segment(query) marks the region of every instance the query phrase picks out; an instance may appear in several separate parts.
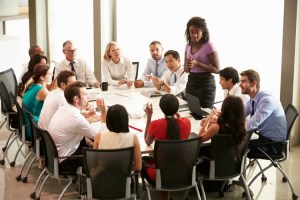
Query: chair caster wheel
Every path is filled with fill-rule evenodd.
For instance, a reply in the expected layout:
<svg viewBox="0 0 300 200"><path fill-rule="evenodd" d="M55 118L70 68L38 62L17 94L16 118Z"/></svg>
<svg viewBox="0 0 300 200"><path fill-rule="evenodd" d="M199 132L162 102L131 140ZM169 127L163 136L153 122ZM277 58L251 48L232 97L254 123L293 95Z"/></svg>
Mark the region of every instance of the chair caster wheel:
<svg viewBox="0 0 300 200"><path fill-rule="evenodd" d="M267 180L267 178L264 174L261 179L262 182L266 182Z"/></svg>
<svg viewBox="0 0 300 200"><path fill-rule="evenodd" d="M297 196L294 192L292 196L293 200L299 199L298 198L298 194Z"/></svg>
<svg viewBox="0 0 300 200"><path fill-rule="evenodd" d="M23 183L27 183L27 177L23 177L22 180Z"/></svg>
<svg viewBox="0 0 300 200"><path fill-rule="evenodd" d="M7 147L3 147L2 150L4 153L6 151Z"/></svg>
<svg viewBox="0 0 300 200"><path fill-rule="evenodd" d="M287 182L287 178L285 177L283 177L282 180L283 183L286 183Z"/></svg>
<svg viewBox="0 0 300 200"><path fill-rule="evenodd" d="M10 164L11 167L14 167L15 165L15 161L12 161Z"/></svg>
<svg viewBox="0 0 300 200"><path fill-rule="evenodd" d="M16 176L16 181L21 181L21 175L17 175L19 176Z"/></svg>
<svg viewBox="0 0 300 200"><path fill-rule="evenodd" d="M34 192L33 191L30 195L30 197L31 199L35 199L36 193Z"/></svg>
<svg viewBox="0 0 300 200"><path fill-rule="evenodd" d="M3 165L5 164L5 161L4 160L0 160L0 164Z"/></svg>

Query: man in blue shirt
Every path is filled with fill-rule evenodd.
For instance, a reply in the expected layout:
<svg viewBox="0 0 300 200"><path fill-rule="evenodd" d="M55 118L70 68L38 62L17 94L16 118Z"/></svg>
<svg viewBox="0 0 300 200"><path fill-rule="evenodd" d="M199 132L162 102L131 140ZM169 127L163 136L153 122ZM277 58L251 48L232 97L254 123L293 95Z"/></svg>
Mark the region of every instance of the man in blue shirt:
<svg viewBox="0 0 300 200"><path fill-rule="evenodd" d="M154 86L150 78L155 77L161 78L167 69L164 61L163 52L163 48L160 42L158 41L152 41L149 46L151 57L148 59L147 64L142 75L141 79L134 82L135 87L138 88L146 86L147 87L151 86L153 87Z"/></svg>
<svg viewBox="0 0 300 200"><path fill-rule="evenodd" d="M285 114L282 106L279 100L277 99L270 93L260 89L260 77L258 73L254 70L249 69L240 73L240 86L243 94L249 94L250 100L246 103L245 110L245 115L250 117L247 122L246 130L251 130L256 129L259 133L259 139L255 140L251 140L249 146L251 153L259 152L256 145L260 144L261 142L278 141L285 141L287 136L287 127ZM281 145L274 145L270 147L263 147L267 153L272 154L276 154L281 152Z"/></svg>

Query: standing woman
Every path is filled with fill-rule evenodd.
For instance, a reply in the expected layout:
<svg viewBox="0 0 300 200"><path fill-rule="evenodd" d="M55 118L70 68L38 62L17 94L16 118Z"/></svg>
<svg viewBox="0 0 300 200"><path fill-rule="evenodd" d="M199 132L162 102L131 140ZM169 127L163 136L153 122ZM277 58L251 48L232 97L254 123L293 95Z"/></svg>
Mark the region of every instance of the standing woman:
<svg viewBox="0 0 300 200"><path fill-rule="evenodd" d="M132 83L134 79L133 68L132 62L127 58L122 55L119 47L117 43L113 41L112 41L107 44L104 56L104 59L102 63L103 71L105 80L111 85L121 85L125 84L129 87L132 86Z"/></svg>
<svg viewBox="0 0 300 200"><path fill-rule="evenodd" d="M33 77L32 75L33 82L32 84L28 86L28 90L25 93L23 97L23 101L22 103L24 108L31 113L36 123L38 122L39 117L44 101L49 92L46 86L47 84L51 82L52 78L52 74L50 70L50 68L48 64L36 64L33 71Z"/></svg>
<svg viewBox="0 0 300 200"><path fill-rule="evenodd" d="M211 73L218 73L220 69L218 55L216 50L212 43L209 40L209 32L204 18L198 17L193 17L188 21L185 33L187 42L185 50L185 72L189 73L188 80L186 88L186 92L195 96L199 98L200 103L201 107L208 108L213 108L214 100L215 100L216 86L214 77Z"/></svg>

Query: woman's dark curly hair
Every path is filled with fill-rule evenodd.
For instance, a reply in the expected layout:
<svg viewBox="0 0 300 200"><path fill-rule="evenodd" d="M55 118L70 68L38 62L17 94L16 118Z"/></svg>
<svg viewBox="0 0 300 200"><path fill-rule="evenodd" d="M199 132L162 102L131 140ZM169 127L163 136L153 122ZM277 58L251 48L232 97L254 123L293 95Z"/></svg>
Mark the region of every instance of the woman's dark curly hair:
<svg viewBox="0 0 300 200"><path fill-rule="evenodd" d="M190 26L194 26L202 30L202 35L203 35L200 41L204 42L208 42L209 40L209 32L206 23L205 19L204 19L200 17L192 17L188 22L186 28L185 35L187 42L191 42L191 38L189 32L189 28Z"/></svg>

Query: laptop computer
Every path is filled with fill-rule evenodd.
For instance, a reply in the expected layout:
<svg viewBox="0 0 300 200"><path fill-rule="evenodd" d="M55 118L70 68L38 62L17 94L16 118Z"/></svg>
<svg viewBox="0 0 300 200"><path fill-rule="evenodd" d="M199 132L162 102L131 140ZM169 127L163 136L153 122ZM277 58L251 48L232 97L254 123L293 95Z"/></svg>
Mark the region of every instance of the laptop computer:
<svg viewBox="0 0 300 200"><path fill-rule="evenodd" d="M185 93L186 101L187 99L189 109L191 113L190 114L197 120L201 120L201 119L206 117L209 116L210 113L206 111L201 108L200 103L198 98L188 93ZM206 110L208 110L207 108Z"/></svg>

